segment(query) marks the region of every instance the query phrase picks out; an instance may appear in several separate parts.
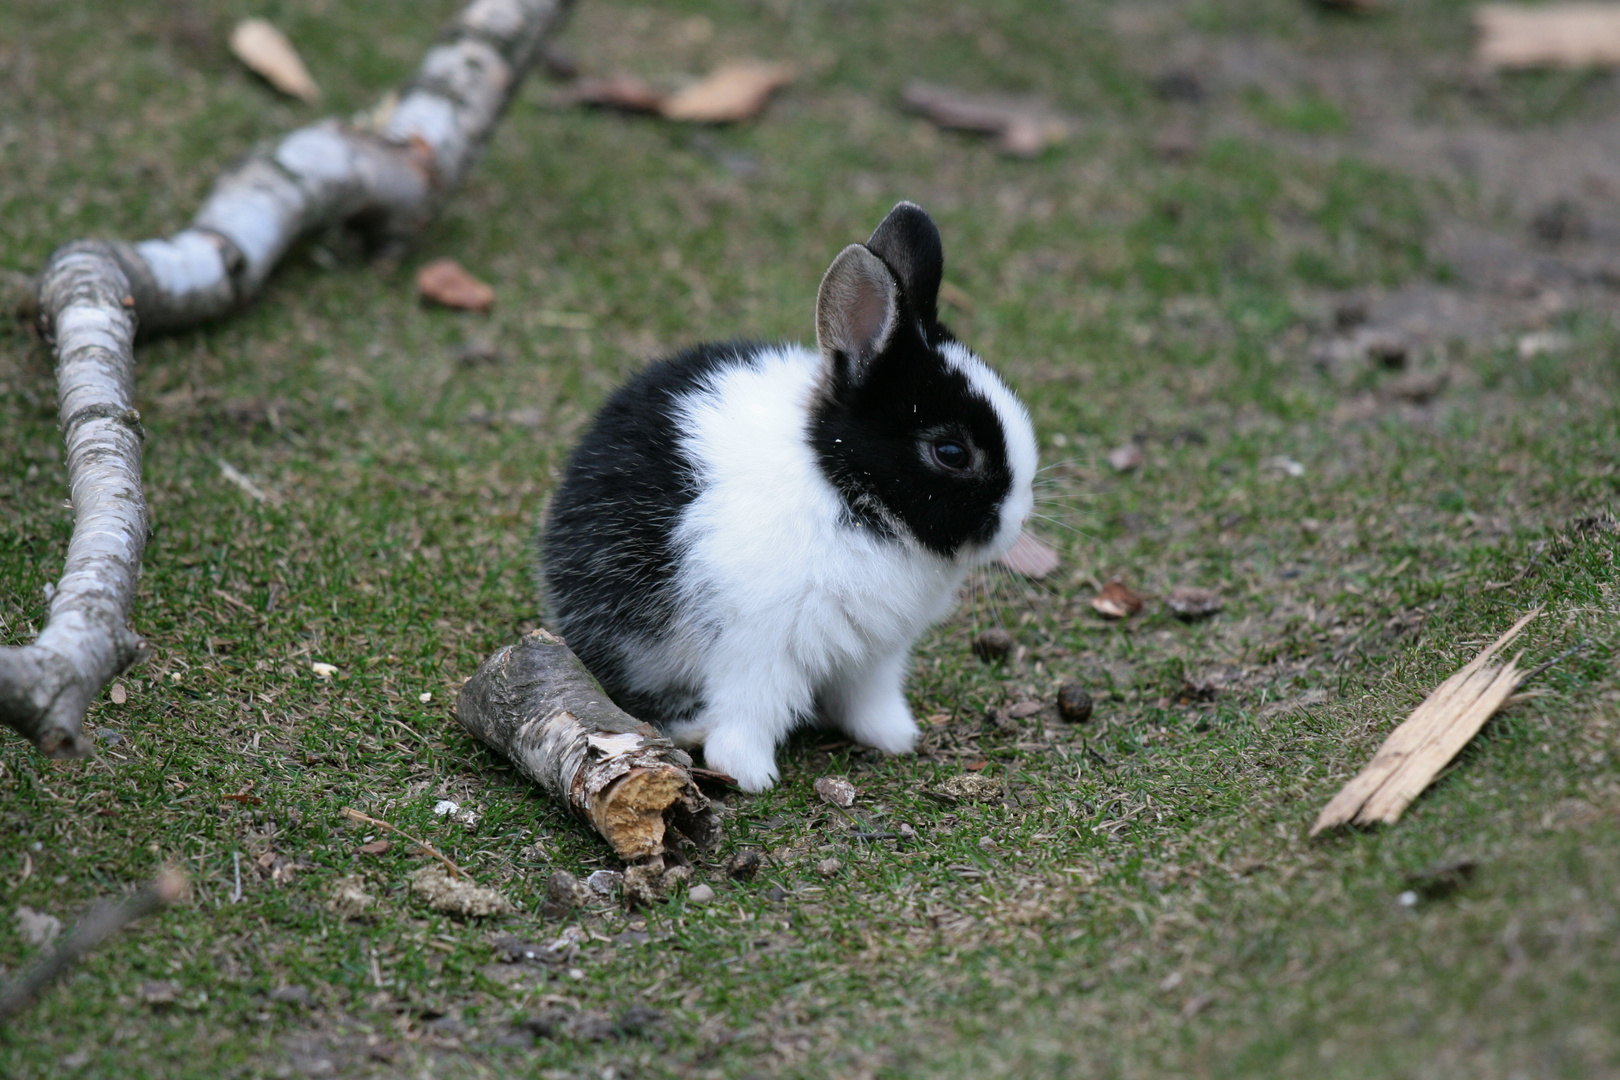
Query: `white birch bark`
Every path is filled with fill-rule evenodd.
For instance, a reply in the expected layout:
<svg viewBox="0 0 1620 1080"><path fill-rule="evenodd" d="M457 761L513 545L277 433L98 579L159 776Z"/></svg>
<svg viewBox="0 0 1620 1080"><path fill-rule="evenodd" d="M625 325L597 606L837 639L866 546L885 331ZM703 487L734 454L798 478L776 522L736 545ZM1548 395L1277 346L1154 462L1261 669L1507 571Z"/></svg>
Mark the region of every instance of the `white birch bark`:
<svg viewBox="0 0 1620 1080"><path fill-rule="evenodd" d="M629 861L661 856L669 845L711 850L721 840L721 822L693 780L690 757L654 729L620 710L562 640L540 629L491 655L459 692L455 716L467 730L496 751L610 843L620 857Z"/></svg>
<svg viewBox="0 0 1620 1080"><path fill-rule="evenodd" d="M309 231L346 224L395 242L413 236L473 163L547 37L560 25L573 0L474 0L459 14L444 42L431 49L395 108L369 132L331 119L303 128L255 152L221 177L188 228L172 237L135 243L79 241L55 252L40 276L40 324L56 347L59 407L75 521L64 572L51 597L47 624L33 645L0 649L0 719L52 757L88 754L81 721L90 702L112 678L143 656L146 646L128 622L148 530L141 480L141 430L133 394L134 335L185 327L227 314L252 298L292 243Z"/></svg>

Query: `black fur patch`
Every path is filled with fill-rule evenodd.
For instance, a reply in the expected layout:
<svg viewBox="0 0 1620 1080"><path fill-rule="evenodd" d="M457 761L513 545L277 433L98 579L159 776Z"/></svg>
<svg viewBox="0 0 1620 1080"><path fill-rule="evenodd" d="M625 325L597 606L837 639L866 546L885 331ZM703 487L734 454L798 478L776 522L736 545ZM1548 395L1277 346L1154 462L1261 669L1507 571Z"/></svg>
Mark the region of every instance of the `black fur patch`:
<svg viewBox="0 0 1620 1080"><path fill-rule="evenodd" d="M753 362L762 346L745 342L699 346L649 366L609 397L571 457L540 539L541 572L553 629L561 635L618 704L643 720L676 720L696 707L696 688L671 688L671 694L652 699L629 692L625 649L667 631L676 613L674 583L677 565L671 534L682 511L698 494L693 464L682 451L674 403L716 369Z"/></svg>
<svg viewBox="0 0 1620 1080"><path fill-rule="evenodd" d="M938 342L950 339L941 326L926 326L903 306L903 321L886 349L869 363L859 383L842 377L820 397L809 422L810 440L824 472L838 489L851 520L890 537L898 520L929 550L950 558L968 546L988 543L999 529L999 507L1011 488L1012 477L1002 426L992 405L975 391L967 377L948 365L935 349ZM975 467L967 473L952 473L929 462L928 445L939 437L963 441L975 451Z"/></svg>

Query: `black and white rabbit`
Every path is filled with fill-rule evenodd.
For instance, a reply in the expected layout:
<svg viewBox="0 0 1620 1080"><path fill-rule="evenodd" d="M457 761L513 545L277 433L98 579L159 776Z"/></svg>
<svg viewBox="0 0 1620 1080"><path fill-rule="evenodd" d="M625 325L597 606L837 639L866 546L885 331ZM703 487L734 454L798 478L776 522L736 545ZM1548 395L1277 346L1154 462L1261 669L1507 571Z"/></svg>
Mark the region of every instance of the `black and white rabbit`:
<svg viewBox="0 0 1620 1080"><path fill-rule="evenodd" d="M817 352L793 344L705 344L653 364L610 397L570 460L541 537L542 573L552 624L623 709L659 725L681 745L702 746L708 767L732 774L746 791L764 790L776 780L775 749L794 727L819 716L863 743L894 754L913 750L918 732L902 691L914 640L949 611L968 572L1008 549L1031 511L1037 448L1027 412L1001 378L938 323L936 307L944 260L938 229L922 208L902 201L865 242L844 248L821 281L816 304Z"/></svg>

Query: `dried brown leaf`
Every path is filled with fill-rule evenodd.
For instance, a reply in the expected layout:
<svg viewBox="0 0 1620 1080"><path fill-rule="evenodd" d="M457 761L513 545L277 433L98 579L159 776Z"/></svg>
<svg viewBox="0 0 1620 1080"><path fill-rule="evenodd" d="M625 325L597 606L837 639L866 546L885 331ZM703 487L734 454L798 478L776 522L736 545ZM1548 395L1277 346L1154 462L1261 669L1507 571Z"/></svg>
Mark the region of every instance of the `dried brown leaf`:
<svg viewBox="0 0 1620 1080"><path fill-rule="evenodd" d="M367 855L382 855L391 849L392 845L388 839L379 839L374 841L360 845L356 850L357 853Z"/></svg>
<svg viewBox="0 0 1620 1080"><path fill-rule="evenodd" d="M990 95L970 95L951 89L918 81L908 85L903 94L904 104L942 128L969 131L999 136L1002 151L1016 156L1034 157L1049 146L1065 140L1069 135L1069 122L1039 99Z"/></svg>
<svg viewBox="0 0 1620 1080"><path fill-rule="evenodd" d="M424 300L453 308L486 312L492 307L495 297L494 288L474 277L452 259L445 258L432 261L421 268L417 277L418 293Z"/></svg>
<svg viewBox="0 0 1620 1080"><path fill-rule="evenodd" d="M1481 33L1477 58L1488 67L1506 69L1546 67L1576 68L1620 65L1620 5L1609 3L1568 3L1531 6L1486 3L1476 10L1474 20Z"/></svg>
<svg viewBox="0 0 1620 1080"><path fill-rule="evenodd" d="M1060 564L1059 556L1054 550L1027 532L1022 532L1009 550L998 559L1002 565L1015 572L1033 579L1045 578L1057 570Z"/></svg>
<svg viewBox="0 0 1620 1080"><path fill-rule="evenodd" d="M594 106L636 113L660 113L668 96L640 77L629 74L617 74L603 77L579 79L561 93L560 100L565 104Z"/></svg>
<svg viewBox="0 0 1620 1080"><path fill-rule="evenodd" d="M1122 619L1140 612L1144 606L1146 597L1125 585L1121 581L1115 580L1105 585L1098 595L1090 600L1091 606L1100 614L1109 619Z"/></svg>
<svg viewBox="0 0 1620 1080"><path fill-rule="evenodd" d="M794 65L751 60L725 62L702 80L662 101L661 112L667 119L698 123L732 123L752 118L761 111L773 93L793 80L797 73Z"/></svg>
<svg viewBox="0 0 1620 1080"><path fill-rule="evenodd" d="M247 67L282 92L312 103L320 98L321 92L288 38L270 22L256 18L242 21L233 29L229 42L232 53Z"/></svg>

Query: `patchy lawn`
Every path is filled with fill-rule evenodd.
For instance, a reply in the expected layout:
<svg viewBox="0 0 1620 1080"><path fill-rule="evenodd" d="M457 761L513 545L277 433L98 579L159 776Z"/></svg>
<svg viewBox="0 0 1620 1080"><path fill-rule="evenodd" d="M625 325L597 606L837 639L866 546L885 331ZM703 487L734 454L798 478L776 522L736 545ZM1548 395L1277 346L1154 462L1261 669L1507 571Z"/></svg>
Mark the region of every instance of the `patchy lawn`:
<svg viewBox="0 0 1620 1080"><path fill-rule="evenodd" d="M176 862L192 875L191 899L118 936L0 1037L0 1073L10 1076L1341 1076L1620 1077L1620 683L1616 682L1620 357L1620 84L1604 73L1485 76L1472 68L1467 6L1435 0L1356 19L1290 0L1227 6L770 0L750 5L583 0L564 42L588 73L634 72L666 87L736 55L795 60L801 73L755 123L718 130L553 106L555 83L529 84L466 185L403 262L371 263L338 236L304 243L241 316L142 346L139 381L154 532L134 617L154 654L91 712L99 759L54 763L0 739L0 973L35 957L12 913L23 905L64 919ZM795 738L776 791L728 798L726 848L696 872L717 898L628 914L607 900L560 918L540 914L549 873L615 867L602 846L463 733L447 712L460 679L539 617L529 568L531 532L568 446L604 394L652 355L707 337L808 338L818 275L902 197L929 208L947 244L947 320L1026 396L1043 446L1042 535L1065 556L1060 574L1039 584L991 574L918 651L910 695L927 732L917 758L886 760L814 731ZM454 3L197 0L159 5L15 0L0 12L0 289L12 303L55 245L86 234L144 238L181 228L219 170L257 140L369 104L408 77ZM1306 840L1314 814L1428 690L1535 605L1526 665L1584 646L1527 685L1395 827ZM9 320L0 327L0 643L31 641L70 534L48 350ZM1036 95L1073 119L1073 137L1026 161L903 112L900 93L913 78L971 91ZM436 916L408 893L412 846L366 855L348 805L426 837L522 908L490 924ZM233 19L268 15L290 32L327 94L319 110L278 99L223 50ZM488 317L419 307L414 269L450 255L497 288ZM1113 578L1152 595L1141 615L1108 623L1088 602ZM1184 624L1162 602L1177 584L1218 590L1224 611ZM847 776L861 793L848 818L811 793L821 775ZM1006 664L981 664L969 642L997 625L1017 643ZM1053 699L1072 680L1096 700L1088 723L1065 723ZM328 906L345 879L378 900L359 920ZM983 800L941 796L940 785L967 771L995 782ZM752 881L732 880L721 864L741 847L764 857ZM1463 857L1478 867L1454 889L1424 871ZM540 945L544 960L503 962L503 936ZM444 798L477 812L470 826L433 813ZM1143 462L1121 473L1107 455L1130 443ZM222 462L255 481L262 502L225 478Z"/></svg>

